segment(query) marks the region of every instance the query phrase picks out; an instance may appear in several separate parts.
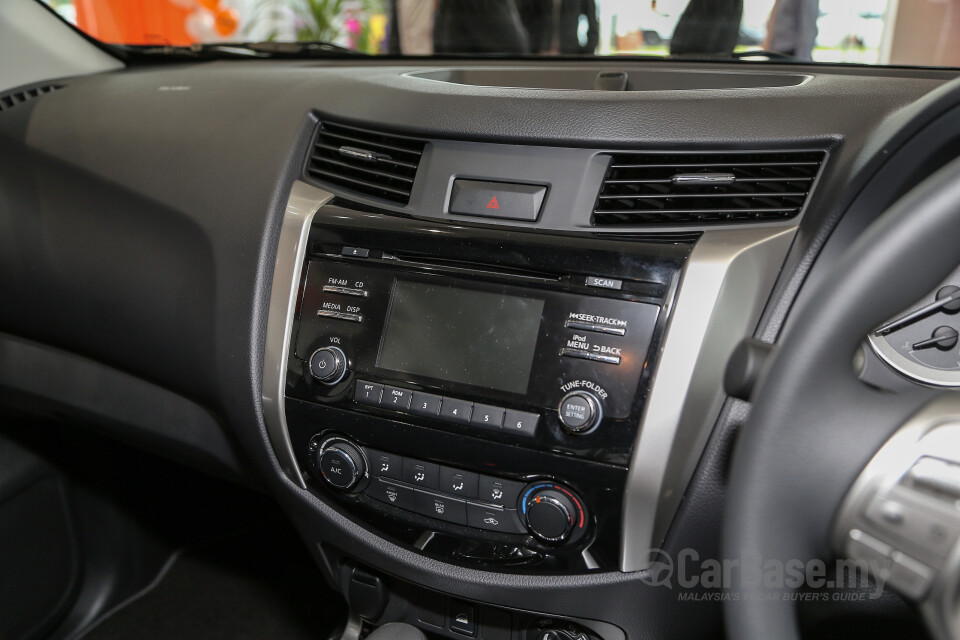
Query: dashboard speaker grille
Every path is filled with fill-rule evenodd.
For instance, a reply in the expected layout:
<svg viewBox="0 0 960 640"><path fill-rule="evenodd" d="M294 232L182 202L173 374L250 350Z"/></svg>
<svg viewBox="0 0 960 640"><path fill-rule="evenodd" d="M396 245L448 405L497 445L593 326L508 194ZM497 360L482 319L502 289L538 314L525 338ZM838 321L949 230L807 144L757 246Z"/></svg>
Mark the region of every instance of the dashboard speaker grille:
<svg viewBox="0 0 960 640"><path fill-rule="evenodd" d="M30 100L63 88L63 85L57 85L53 84L36 86L24 89L18 89L4 93L0 93L0 111L7 110L24 103Z"/></svg>
<svg viewBox="0 0 960 640"><path fill-rule="evenodd" d="M690 153L692 152L662 153L656 152L614 153L594 208L591 222L595 226L653 224L668 225L752 222L786 219L796 216L804 206L826 155L824 151Z"/></svg>
<svg viewBox="0 0 960 640"><path fill-rule="evenodd" d="M426 143L422 140L351 126L329 122L321 122L315 136L306 170L307 176L319 181L333 184L358 193L406 205L409 201L411 192L421 157Z"/></svg>

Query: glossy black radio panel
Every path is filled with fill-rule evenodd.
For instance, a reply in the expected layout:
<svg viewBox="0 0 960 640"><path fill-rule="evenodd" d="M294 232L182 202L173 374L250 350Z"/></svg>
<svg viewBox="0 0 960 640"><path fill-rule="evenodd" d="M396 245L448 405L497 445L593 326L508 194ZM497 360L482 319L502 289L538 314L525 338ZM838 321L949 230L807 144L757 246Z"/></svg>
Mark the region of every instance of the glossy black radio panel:
<svg viewBox="0 0 960 640"><path fill-rule="evenodd" d="M482 224L446 224L352 209L332 204L318 210L302 272L294 326L289 347L285 407L291 441L301 469L310 467L309 443L319 435L334 433L370 450L419 461L439 470L440 489L420 488L427 494L445 494L444 470L454 470L469 478L494 477L524 485L546 479L567 486L581 497L593 520L589 535L574 544L544 546L531 537L468 526L464 526L418 512L400 509L367 493L346 494L308 477L308 487L378 533L445 561L503 571L520 557L524 573L565 573L617 568L621 536L621 508L628 464L680 276L696 235L646 236L529 233ZM392 292L397 281L544 300L526 392L518 393L436 377L405 373L377 366ZM602 421L595 429L576 435L563 430L557 410L560 399L569 391L602 389L623 404L622 412L605 405ZM341 347L349 365L342 380L330 386L310 376L307 360L317 347ZM513 431L503 429L508 415L529 417L532 428ZM382 482L406 487L402 465ZM629 351L612 352L623 341ZM621 310L642 310L637 317ZM470 405L469 421L461 409ZM620 357L620 365L605 360Z"/></svg>
<svg viewBox="0 0 960 640"><path fill-rule="evenodd" d="M660 310L657 305L622 299L577 294L538 287L465 280L447 274L319 259L309 262L300 312L300 322L294 355L306 361L315 349L333 344L344 350L355 375L398 381L401 390L407 383L442 389L446 397L482 398L492 405L518 406L540 410L555 410L561 398L572 389L589 389L599 397L605 416L614 419L629 418ZM381 367L388 318L392 304L397 306L396 289L413 285L430 287L439 294L446 288L471 293L494 304L500 299L531 301L543 309L533 327L532 356L523 384L511 383L501 388L458 382L469 377L470 357L463 359L463 370L451 370L443 379L409 372L425 368L431 360L449 358L447 351L461 348L473 358L497 357L498 343L512 338L513 324L494 324L484 333L467 318L463 330L453 327L446 333L463 337L434 345L422 339L412 357L408 350L406 371ZM409 325L411 313L422 313L425 332L433 310L427 305L405 313ZM398 397L406 405L401 410L410 408L406 397ZM497 364L477 362L478 368Z"/></svg>

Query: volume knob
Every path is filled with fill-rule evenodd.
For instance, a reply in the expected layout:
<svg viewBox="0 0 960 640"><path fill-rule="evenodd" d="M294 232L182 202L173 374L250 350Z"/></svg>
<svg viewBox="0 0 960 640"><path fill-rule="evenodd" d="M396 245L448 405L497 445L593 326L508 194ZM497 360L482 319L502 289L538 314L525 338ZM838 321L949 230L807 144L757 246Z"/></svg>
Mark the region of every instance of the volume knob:
<svg viewBox="0 0 960 640"><path fill-rule="evenodd" d="M309 369L312 376L321 383L328 385L336 384L342 380L346 372L346 357L343 351L337 347L323 347L316 350L311 356L309 362Z"/></svg>

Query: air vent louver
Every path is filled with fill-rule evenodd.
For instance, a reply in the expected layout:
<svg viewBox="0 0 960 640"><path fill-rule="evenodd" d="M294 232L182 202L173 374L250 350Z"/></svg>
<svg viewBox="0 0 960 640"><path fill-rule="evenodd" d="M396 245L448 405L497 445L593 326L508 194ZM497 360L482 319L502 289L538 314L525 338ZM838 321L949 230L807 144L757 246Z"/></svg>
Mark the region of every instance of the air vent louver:
<svg viewBox="0 0 960 640"><path fill-rule="evenodd" d="M17 89L6 93L0 94L0 111L7 110L40 96L63 88L63 85L41 85L23 89Z"/></svg>
<svg viewBox="0 0 960 640"><path fill-rule="evenodd" d="M396 202L404 205L408 203L419 163L426 141L340 124L322 122L318 128L307 169L307 175L320 181L334 184L359 193Z"/></svg>
<svg viewBox="0 0 960 640"><path fill-rule="evenodd" d="M593 226L716 224L787 219L797 215L803 208L825 156L823 151L802 152L686 153L615 153L600 191L592 218Z"/></svg>

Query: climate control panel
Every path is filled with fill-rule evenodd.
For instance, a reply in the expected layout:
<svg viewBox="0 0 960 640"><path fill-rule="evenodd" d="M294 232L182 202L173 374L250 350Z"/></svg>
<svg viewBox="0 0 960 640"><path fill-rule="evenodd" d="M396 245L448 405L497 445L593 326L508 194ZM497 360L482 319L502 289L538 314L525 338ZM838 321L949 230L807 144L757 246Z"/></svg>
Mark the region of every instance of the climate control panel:
<svg viewBox="0 0 960 640"><path fill-rule="evenodd" d="M342 436L315 436L310 443L311 474L335 490L362 494L386 506L448 523L496 533L532 536L542 543L553 545L578 542L586 533L591 519L583 501L570 487L548 480L537 480L526 483L473 472L357 445Z"/></svg>

